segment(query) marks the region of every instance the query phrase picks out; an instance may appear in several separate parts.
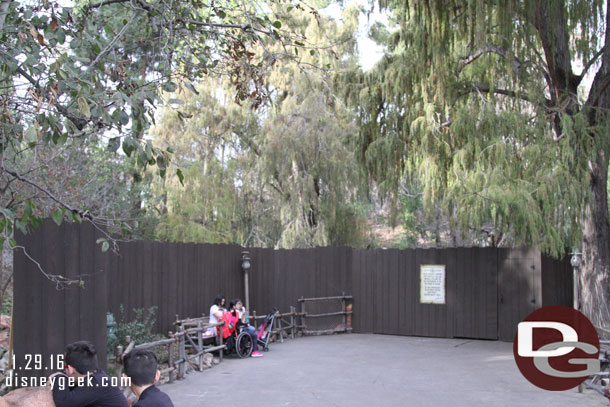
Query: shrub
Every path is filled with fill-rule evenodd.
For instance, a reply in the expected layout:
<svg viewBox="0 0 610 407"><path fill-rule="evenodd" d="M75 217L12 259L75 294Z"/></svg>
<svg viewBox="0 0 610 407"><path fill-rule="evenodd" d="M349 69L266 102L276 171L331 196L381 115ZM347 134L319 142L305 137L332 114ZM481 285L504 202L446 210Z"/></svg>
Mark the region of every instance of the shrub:
<svg viewBox="0 0 610 407"><path fill-rule="evenodd" d="M132 341L138 344L150 342L165 338L163 334L154 333L153 330L156 320L156 315L157 307L155 306L148 308L141 308L133 309L133 319L127 322L123 306L121 304L120 309L120 316L116 319L113 331L113 335L108 334L107 343L107 350L109 356L114 354L116 348L120 343L126 348L125 337L130 336Z"/></svg>

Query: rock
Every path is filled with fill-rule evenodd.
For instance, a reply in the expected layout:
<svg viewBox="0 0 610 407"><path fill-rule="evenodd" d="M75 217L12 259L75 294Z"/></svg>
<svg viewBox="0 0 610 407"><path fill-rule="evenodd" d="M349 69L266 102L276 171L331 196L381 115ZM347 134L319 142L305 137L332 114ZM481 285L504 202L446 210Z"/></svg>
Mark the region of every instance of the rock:
<svg viewBox="0 0 610 407"><path fill-rule="evenodd" d="M11 317L8 315L0 315L0 329L9 329L11 324Z"/></svg>
<svg viewBox="0 0 610 407"><path fill-rule="evenodd" d="M214 359L212 354L210 353L205 353L203 356L203 362L204 368L210 368L212 367L213 359Z"/></svg>
<svg viewBox="0 0 610 407"><path fill-rule="evenodd" d="M6 350L9 346L9 330L3 330L1 331L0 332L0 347L2 347Z"/></svg>
<svg viewBox="0 0 610 407"><path fill-rule="evenodd" d="M0 371L9 369L8 368L9 360L10 355L9 352L4 352L4 353L0 359Z"/></svg>
<svg viewBox="0 0 610 407"><path fill-rule="evenodd" d="M0 407L55 407L52 397L52 394L50 386L48 387L31 387L15 390L10 392L1 398L0 399Z"/></svg>

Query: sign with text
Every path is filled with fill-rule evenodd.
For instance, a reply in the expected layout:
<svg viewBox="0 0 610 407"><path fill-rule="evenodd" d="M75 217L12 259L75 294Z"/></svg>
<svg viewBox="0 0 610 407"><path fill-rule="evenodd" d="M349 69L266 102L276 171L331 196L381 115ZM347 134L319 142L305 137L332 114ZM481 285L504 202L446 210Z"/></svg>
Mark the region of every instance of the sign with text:
<svg viewBox="0 0 610 407"><path fill-rule="evenodd" d="M420 303L425 304L446 304L445 275L445 265L420 265Z"/></svg>

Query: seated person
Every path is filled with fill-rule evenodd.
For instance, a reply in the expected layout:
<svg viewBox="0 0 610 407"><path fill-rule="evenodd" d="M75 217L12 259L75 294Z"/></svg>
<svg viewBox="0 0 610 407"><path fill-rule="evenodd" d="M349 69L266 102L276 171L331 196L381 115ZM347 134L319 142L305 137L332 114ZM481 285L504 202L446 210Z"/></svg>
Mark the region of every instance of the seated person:
<svg viewBox="0 0 610 407"><path fill-rule="evenodd" d="M224 307L226 299L225 299L224 295L218 295L215 299L210 309L209 323L214 324L220 322L222 319L222 315L225 311ZM207 331L207 336L216 336L217 332L216 327L210 327Z"/></svg>
<svg viewBox="0 0 610 407"><path fill-rule="evenodd" d="M259 352L258 351L257 336L254 327L250 326L248 322L248 318L247 311L242 302L241 299L235 298L230 303L230 307L231 311L238 319L238 325L245 325L244 329L248 332L251 337L253 342L253 346L251 356L254 357L261 357L264 355Z"/></svg>
<svg viewBox="0 0 610 407"><path fill-rule="evenodd" d="M129 407L129 403L119 388L111 385L109 376L102 370L98 369L97 353L94 345L87 341L78 341L67 345L65 355L65 374L60 372L55 373L50 376L55 378L52 393L56 407ZM75 386L69 387L73 379Z"/></svg>
<svg viewBox="0 0 610 407"><path fill-rule="evenodd" d="M175 407L168 395L158 389L155 384L160 379L160 373L157 367L157 359L155 354L148 350L132 350L124 359L124 375L131 379L130 389L136 396L139 400L131 407Z"/></svg>

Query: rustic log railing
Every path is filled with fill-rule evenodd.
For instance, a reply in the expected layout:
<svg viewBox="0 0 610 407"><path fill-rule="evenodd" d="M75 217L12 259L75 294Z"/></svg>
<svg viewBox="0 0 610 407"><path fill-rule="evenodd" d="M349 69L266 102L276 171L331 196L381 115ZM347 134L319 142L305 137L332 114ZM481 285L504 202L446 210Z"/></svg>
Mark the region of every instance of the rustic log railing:
<svg viewBox="0 0 610 407"><path fill-rule="evenodd" d="M119 345L115 351L116 361L119 367L116 375L121 376L123 359L130 351L140 349L149 349L157 347L167 347L168 357L168 367L160 370L162 376L167 378L169 383L177 379L183 379L189 370L191 360L197 360L197 370L203 371L205 354L217 351L222 362L225 347L221 335L207 336L202 335L210 328L215 328L224 325L224 321L210 324L209 318L204 315L202 317L181 319L177 315L174 324L176 331L167 333L169 338L147 343L137 344L128 336L124 339L128 346L123 350L123 346ZM339 297L302 298L298 300L301 304L301 312L297 312L295 307L291 306L289 312L276 314L271 331L272 338L282 343L287 336L293 339L297 336L346 332L351 331L351 305L347 305L347 301L351 301L353 297L344 295ZM340 328L324 330L307 330L306 318L318 318L343 316ZM310 302L331 301L333 300L341 301L342 306L341 311L311 314L307 313L305 309L305 303ZM258 316L255 310L251 318L254 326L257 330L261 321L265 319L267 314Z"/></svg>
<svg viewBox="0 0 610 407"><path fill-rule="evenodd" d="M172 382L176 379L183 379L188 370L190 360L198 359L198 370L203 372L204 358L204 354L219 351L221 361L223 352L225 347L220 336L210 336L209 339L213 339L215 343L209 344L204 343L203 333L209 328L213 328L224 325L224 320L214 324L206 323L202 320L192 321L196 326L189 328L187 326L191 325L191 320L187 323L183 321L177 325L180 329L175 332L169 331L167 339L146 343L136 345L128 335L126 338L127 346L124 351L121 345L116 348L117 361L119 368L117 374L121 376L123 359L131 350L148 349L167 346L168 354L168 367L164 369L160 370L161 375L168 378L168 382ZM175 360L175 350L177 350L178 358Z"/></svg>
<svg viewBox="0 0 610 407"><path fill-rule="evenodd" d="M302 322L301 326L303 335L316 335L340 333L350 332L352 329L351 325L352 311L352 306L347 302L353 300L353 297L344 294L340 296L309 298L301 298L298 300L301 305ZM321 312L313 313L307 312L307 304L313 305L316 304L317 308L326 303L331 304L336 303L340 303L341 311ZM322 322L316 322L316 329L308 329L307 318L322 319ZM335 323L336 318L328 320L329 317L337 317L342 316L339 324ZM325 325L334 325L334 327L327 329L321 329Z"/></svg>
<svg viewBox="0 0 610 407"><path fill-rule="evenodd" d="M596 391L610 399L610 340L600 340L600 351L599 356L601 371L591 376L584 382L584 386Z"/></svg>

